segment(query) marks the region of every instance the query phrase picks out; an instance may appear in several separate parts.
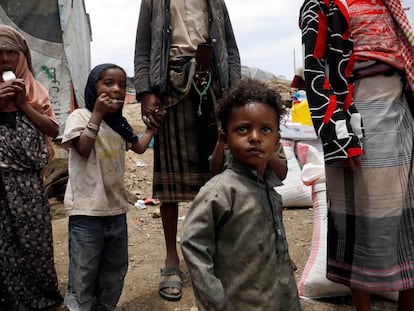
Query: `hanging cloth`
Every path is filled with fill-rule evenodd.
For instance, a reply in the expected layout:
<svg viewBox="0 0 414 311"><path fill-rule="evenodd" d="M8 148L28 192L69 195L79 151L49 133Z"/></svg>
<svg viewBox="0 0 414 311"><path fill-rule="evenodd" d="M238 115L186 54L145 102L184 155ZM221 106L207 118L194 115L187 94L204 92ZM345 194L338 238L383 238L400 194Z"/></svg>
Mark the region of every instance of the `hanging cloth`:
<svg viewBox="0 0 414 311"><path fill-rule="evenodd" d="M396 23L398 27L398 36L401 41L401 52L405 68L405 72L410 86L413 91L414 89L414 34L405 12L401 4L401 0L382 0L390 12Z"/></svg>

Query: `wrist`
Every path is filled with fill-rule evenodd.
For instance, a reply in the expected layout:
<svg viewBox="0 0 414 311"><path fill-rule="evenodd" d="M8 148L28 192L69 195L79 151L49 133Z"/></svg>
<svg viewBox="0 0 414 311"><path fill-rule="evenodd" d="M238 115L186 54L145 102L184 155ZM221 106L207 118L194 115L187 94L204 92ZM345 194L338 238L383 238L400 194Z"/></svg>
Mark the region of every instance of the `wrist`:
<svg viewBox="0 0 414 311"><path fill-rule="evenodd" d="M99 125L101 121L104 117L106 113L106 111L101 111L103 110L99 107L95 106L93 110L92 114L89 120L89 122L95 123L95 124Z"/></svg>
<svg viewBox="0 0 414 311"><path fill-rule="evenodd" d="M89 122L83 131L83 135L84 134L88 137L92 139L96 139L99 129L99 125L96 124L92 122Z"/></svg>
<svg viewBox="0 0 414 311"><path fill-rule="evenodd" d="M149 91L144 91L140 93L135 97L137 97L137 101L141 102L143 99L145 102L145 98L146 99L151 95L153 95L153 93Z"/></svg>
<svg viewBox="0 0 414 311"><path fill-rule="evenodd" d="M86 127L82 132L84 135L94 140L96 139L97 135L98 132L96 130L96 132L87 127Z"/></svg>
<svg viewBox="0 0 414 311"><path fill-rule="evenodd" d="M86 127L92 131L97 133L99 130L100 126L92 122L89 122Z"/></svg>
<svg viewBox="0 0 414 311"><path fill-rule="evenodd" d="M147 133L153 134L157 134L158 130L158 129L154 127L155 128L151 127L147 127L146 130Z"/></svg>

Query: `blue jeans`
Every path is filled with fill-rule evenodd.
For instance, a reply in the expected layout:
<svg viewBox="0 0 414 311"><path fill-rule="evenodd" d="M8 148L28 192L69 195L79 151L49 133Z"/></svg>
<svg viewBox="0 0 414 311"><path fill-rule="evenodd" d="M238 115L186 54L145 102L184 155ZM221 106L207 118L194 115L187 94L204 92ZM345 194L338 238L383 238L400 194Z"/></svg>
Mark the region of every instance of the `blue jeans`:
<svg viewBox="0 0 414 311"><path fill-rule="evenodd" d="M114 310L121 294L124 280L128 266L128 244L126 214L121 215L100 217L88 216L69 216L69 272L68 291L65 297L65 305L70 311Z"/></svg>

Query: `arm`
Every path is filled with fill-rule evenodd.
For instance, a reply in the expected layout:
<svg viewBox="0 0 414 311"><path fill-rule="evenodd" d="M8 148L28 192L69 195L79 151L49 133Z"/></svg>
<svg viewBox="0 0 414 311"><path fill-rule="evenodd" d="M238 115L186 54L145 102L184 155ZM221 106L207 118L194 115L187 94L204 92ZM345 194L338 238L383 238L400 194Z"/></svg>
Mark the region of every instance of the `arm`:
<svg viewBox="0 0 414 311"><path fill-rule="evenodd" d="M91 116L87 125L92 124L92 126L97 128L97 130L92 129L87 127L84 129L79 137L73 140L73 144L75 149L80 156L87 158L92 150L94 148L96 135L98 134L100 124L104 116L110 108L111 104L105 103L111 100L108 95L103 92L97 99Z"/></svg>
<svg viewBox="0 0 414 311"><path fill-rule="evenodd" d="M268 163L269 168L273 170L273 171L280 180L283 181L286 177L288 170L286 156L284 152L282 144L279 143L279 147L269 160Z"/></svg>
<svg viewBox="0 0 414 311"><path fill-rule="evenodd" d="M227 47L228 58L229 70L229 83L231 87L234 83L241 78L241 64L239 52L238 48L232 27L231 22L226 5L225 5L223 1L224 8L223 8L225 23L225 28Z"/></svg>
<svg viewBox="0 0 414 311"><path fill-rule="evenodd" d="M218 140L214 149L213 152L209 158L209 167L210 173L213 177L214 176L218 174L223 170L224 158L224 145L222 141Z"/></svg>
<svg viewBox="0 0 414 311"><path fill-rule="evenodd" d="M138 101L141 101L141 109L142 119L146 126L152 128L158 128L164 119L165 112L161 113L157 113L161 110L161 103L158 97L153 91L151 87L150 80L151 43L152 45L151 30L151 9L148 4L148 1L143 0L141 4L136 36L134 61L135 87Z"/></svg>
<svg viewBox="0 0 414 311"><path fill-rule="evenodd" d="M152 92L150 83L149 70L150 66L151 40L151 11L148 5L148 1L144 0L140 2L141 4L137 28L136 37L135 48L134 61L135 87L138 101L140 101L142 94Z"/></svg>
<svg viewBox="0 0 414 311"><path fill-rule="evenodd" d="M348 39L350 35L350 30L347 22L348 14L339 10L333 11L337 14L328 19L324 13L328 8L321 9L325 4L321 1L306 1L301 9L300 20L305 57L305 79L307 96L313 122L317 135L322 141L326 162L342 160L362 155L362 146L360 140L363 136L361 118L353 103L353 86L350 82L350 77L353 69L352 54L352 42ZM327 52L327 40L331 41L331 50ZM327 55L329 55L329 70L327 66ZM331 19L336 23L327 24ZM328 29L332 30L333 34L329 33ZM329 71L329 77L325 74Z"/></svg>
<svg viewBox="0 0 414 311"><path fill-rule="evenodd" d="M216 193L212 196L213 189L204 187L195 198L187 215L183 225L180 245L188 268L190 272L194 291L197 298L206 310L232 310L224 291L221 281L215 276L214 269L214 259L216 239L215 230L216 225L229 204L225 204L220 194Z"/></svg>
<svg viewBox="0 0 414 311"><path fill-rule="evenodd" d="M214 149L212 154L210 155L209 160L209 169L212 176L219 174L223 169L225 155L224 154L224 144L223 135L221 131L221 129L218 134L218 138Z"/></svg>
<svg viewBox="0 0 414 311"><path fill-rule="evenodd" d="M145 152L149 145L155 133L155 129L146 128L145 132L144 133L137 142L133 143L131 149L135 152L139 154L141 154Z"/></svg>
<svg viewBox="0 0 414 311"><path fill-rule="evenodd" d="M14 81L10 82L10 86L6 86L6 88L14 88L15 92L13 96L16 96L15 103L16 107L23 112L40 131L44 134L53 138L57 136L59 132L59 125L47 116L36 110L31 105L26 102L26 91L24 81L21 79L15 79Z"/></svg>

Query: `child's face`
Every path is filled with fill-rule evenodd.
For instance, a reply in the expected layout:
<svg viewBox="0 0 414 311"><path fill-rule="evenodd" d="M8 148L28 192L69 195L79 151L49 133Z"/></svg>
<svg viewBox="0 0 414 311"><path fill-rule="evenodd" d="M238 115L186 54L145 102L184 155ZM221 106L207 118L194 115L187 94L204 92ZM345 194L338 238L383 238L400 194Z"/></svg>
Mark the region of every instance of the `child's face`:
<svg viewBox="0 0 414 311"><path fill-rule="evenodd" d="M109 68L103 72L101 79L97 82L97 94L98 96L104 93L112 100L111 107L108 112L111 113L118 111L123 104L126 94L126 84L127 86L126 76L123 71L117 68Z"/></svg>
<svg viewBox="0 0 414 311"><path fill-rule="evenodd" d="M276 146L279 140L278 129L278 117L275 111L268 105L258 102L251 102L239 108L234 109L228 124L226 138L225 137L226 145L231 152L234 158L250 166L257 168L259 172L263 173L268 160L276 150Z"/></svg>
<svg viewBox="0 0 414 311"><path fill-rule="evenodd" d="M18 64L19 58L19 53L18 51L1 49L0 52L0 72L8 71L12 71L15 72Z"/></svg>

